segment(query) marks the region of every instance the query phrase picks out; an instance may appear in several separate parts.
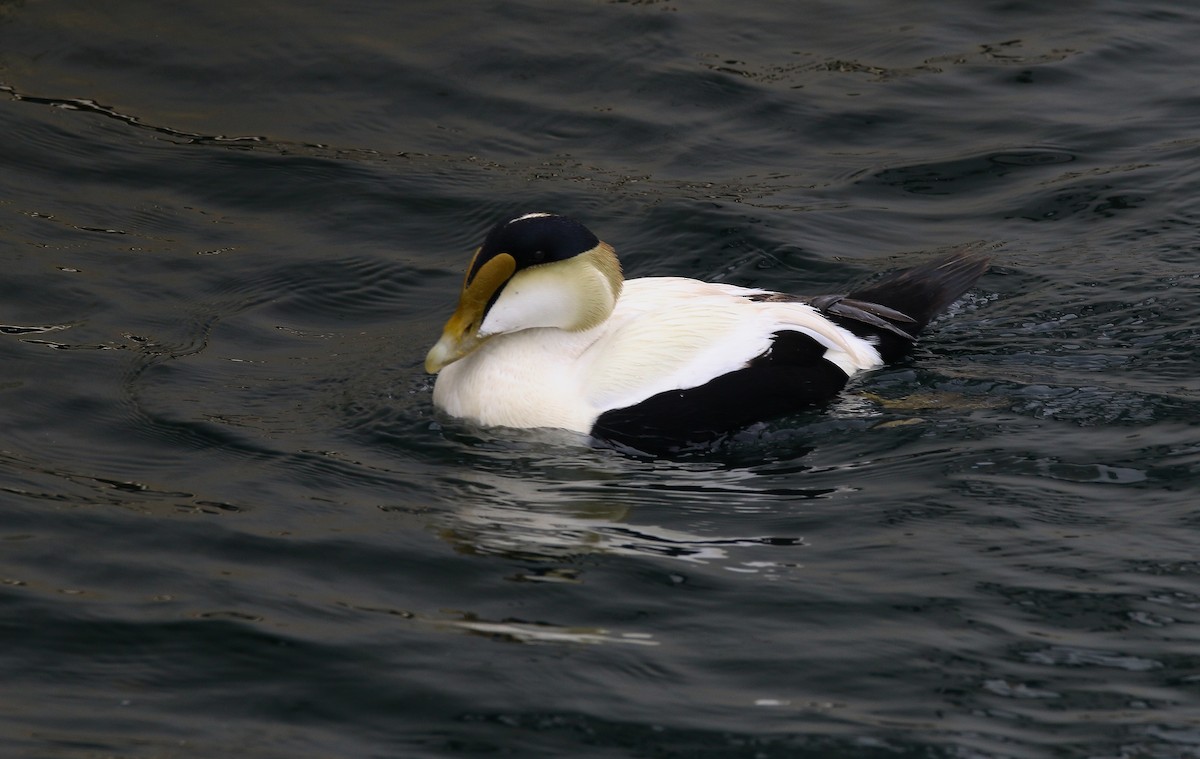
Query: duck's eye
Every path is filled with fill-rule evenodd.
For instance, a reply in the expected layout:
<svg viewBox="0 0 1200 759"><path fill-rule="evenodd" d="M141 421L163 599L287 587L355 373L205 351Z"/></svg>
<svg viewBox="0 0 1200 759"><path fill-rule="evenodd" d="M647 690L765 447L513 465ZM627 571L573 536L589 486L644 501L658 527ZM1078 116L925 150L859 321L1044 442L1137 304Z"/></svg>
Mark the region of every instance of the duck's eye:
<svg viewBox="0 0 1200 759"><path fill-rule="evenodd" d="M534 263L540 263L544 261L546 257L545 251L540 249L533 252L533 259Z"/></svg>

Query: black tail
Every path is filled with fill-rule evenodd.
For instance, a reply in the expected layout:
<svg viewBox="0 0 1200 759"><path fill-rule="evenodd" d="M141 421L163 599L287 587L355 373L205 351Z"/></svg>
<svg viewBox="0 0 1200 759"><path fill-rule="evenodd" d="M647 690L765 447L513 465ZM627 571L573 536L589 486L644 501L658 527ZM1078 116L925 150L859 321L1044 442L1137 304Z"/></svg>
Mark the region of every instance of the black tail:
<svg viewBox="0 0 1200 759"><path fill-rule="evenodd" d="M989 260L986 256L966 251L959 251L916 267L887 274L881 279L848 295L842 302L847 306L852 305L882 318L883 323L878 319L864 320L851 317L832 316L838 323L861 337L872 339L884 360L890 362L899 359L911 349L915 337L939 314L971 288L989 267ZM872 304L900 313L892 315L878 309L871 309ZM909 319L895 318L902 315Z"/></svg>

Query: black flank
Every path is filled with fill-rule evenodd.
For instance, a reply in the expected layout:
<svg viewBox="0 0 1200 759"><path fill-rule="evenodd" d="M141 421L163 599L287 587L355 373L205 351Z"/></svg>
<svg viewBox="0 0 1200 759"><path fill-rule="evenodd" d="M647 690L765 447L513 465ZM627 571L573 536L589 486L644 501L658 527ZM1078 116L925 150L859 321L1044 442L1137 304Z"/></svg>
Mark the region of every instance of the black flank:
<svg viewBox="0 0 1200 759"><path fill-rule="evenodd" d="M833 398L845 385L848 378L843 371L823 358L826 348L812 338L800 332L782 331L776 333L771 348L741 369L716 378L699 387L663 392L632 406L608 411L600 415L593 428L592 435L650 453L668 452L686 443L702 443L751 424L795 413Z"/></svg>

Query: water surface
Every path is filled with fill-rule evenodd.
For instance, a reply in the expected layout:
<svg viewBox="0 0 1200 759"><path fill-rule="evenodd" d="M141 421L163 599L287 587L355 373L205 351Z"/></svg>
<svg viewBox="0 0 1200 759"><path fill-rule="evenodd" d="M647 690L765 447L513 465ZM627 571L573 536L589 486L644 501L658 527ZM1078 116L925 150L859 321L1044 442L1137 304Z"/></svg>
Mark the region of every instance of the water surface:
<svg viewBox="0 0 1200 759"><path fill-rule="evenodd" d="M319 3L151 5L0 1L0 506L0 739L14 757L698 756L703 757L1200 757L1200 513L1195 504L1200 462L1200 301L1196 68L1200 14L1185 2L1038 4L613 2ZM563 433L486 431L435 414L421 361L449 312L469 253L494 221L536 209L573 214L618 249L630 276L675 274L803 293L830 291L963 244L992 250L994 269L930 331L911 360L862 379L833 406L748 431L713 451L660 460L630 456Z"/></svg>

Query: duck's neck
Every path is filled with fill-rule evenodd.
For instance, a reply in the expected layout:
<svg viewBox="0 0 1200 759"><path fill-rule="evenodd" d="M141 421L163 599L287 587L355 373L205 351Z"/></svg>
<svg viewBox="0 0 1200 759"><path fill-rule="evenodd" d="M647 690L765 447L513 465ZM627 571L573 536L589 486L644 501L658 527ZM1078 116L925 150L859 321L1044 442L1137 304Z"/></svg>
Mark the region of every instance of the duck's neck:
<svg viewBox="0 0 1200 759"><path fill-rule="evenodd" d="M480 335L484 337L536 328L556 328L571 332L583 331L602 324L611 314L619 298L623 283L619 261L610 245L600 243L596 248L569 259L549 265L528 268L515 274L490 309L480 329Z"/></svg>

